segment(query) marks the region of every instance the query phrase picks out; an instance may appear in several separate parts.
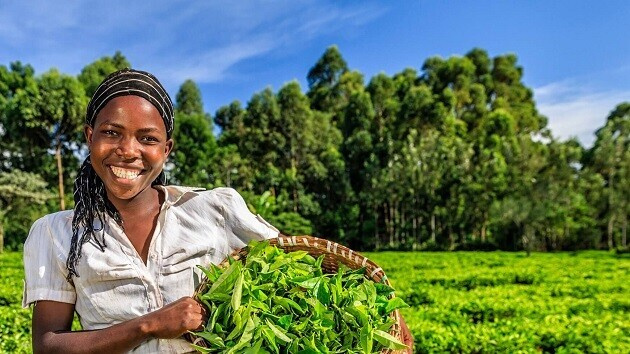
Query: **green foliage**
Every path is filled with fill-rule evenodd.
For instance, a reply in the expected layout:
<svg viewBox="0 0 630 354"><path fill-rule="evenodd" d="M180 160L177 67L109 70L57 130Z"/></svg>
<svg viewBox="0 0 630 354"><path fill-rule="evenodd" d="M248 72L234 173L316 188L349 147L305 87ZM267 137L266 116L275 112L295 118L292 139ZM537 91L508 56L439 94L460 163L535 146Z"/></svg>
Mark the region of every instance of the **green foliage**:
<svg viewBox="0 0 630 354"><path fill-rule="evenodd" d="M261 215L264 219L279 229L282 234L287 235L311 235L313 231L311 222L303 217L299 214L294 212L282 212L283 207L286 203L286 197L282 195L277 198L273 196L270 191L265 191L262 195L257 195L250 193L244 193L243 195L250 209L253 213Z"/></svg>
<svg viewBox="0 0 630 354"><path fill-rule="evenodd" d="M87 99L80 83L73 77L59 73L55 68L35 78L32 70L23 69L18 65L14 65L10 73L5 70L8 89L6 95L7 99L2 113L2 125L5 142L2 155L4 170L17 169L39 174L51 185L58 185L60 203L63 207L64 188L70 188L70 179L74 174L77 165L76 158L73 154L80 136ZM73 168L64 170L64 165ZM54 157L48 152L54 150Z"/></svg>
<svg viewBox="0 0 630 354"><path fill-rule="evenodd" d="M0 352L11 353L31 353L31 325L32 315L30 309L22 309L21 305L22 297L22 279L24 275L22 260L22 254L14 252L0 254L0 267L3 271L3 275L0 279Z"/></svg>
<svg viewBox="0 0 630 354"><path fill-rule="evenodd" d="M173 166L169 173L172 178L171 183L209 188L214 186L215 178L215 173L214 166L212 162L217 150L216 141L211 129L211 122L207 116L202 114L191 114L177 113L175 118L177 122L173 136L175 143L173 150L169 159Z"/></svg>
<svg viewBox="0 0 630 354"><path fill-rule="evenodd" d="M181 113L188 115L193 115L195 114L200 115L204 114L201 93L196 83L189 79L184 82L181 86L176 96L176 110Z"/></svg>
<svg viewBox="0 0 630 354"><path fill-rule="evenodd" d="M630 210L630 103L621 103L610 114L592 149L585 149L576 140L558 141L547 128L547 118L538 113L531 89L522 82L524 70L513 53L492 57L477 47L462 56L426 58L421 68L408 68L391 76L381 73L366 81L360 72L351 70L336 46L328 47L307 74L308 90L303 93L298 82L289 82L276 91L269 87L253 95L245 105L235 101L218 109L213 117L220 133L215 139L212 117L204 111L199 88L191 79L183 83L176 97L175 147L166 168L172 183L210 187L227 185L257 197L268 191L277 204L265 218L287 233L310 233L343 242L357 250L384 249L485 249L496 246L506 250L565 250L627 247L627 233ZM113 57L104 57L86 66L77 80L53 70L37 77L32 67L16 62L0 70L0 172L18 169L38 174L62 195L70 190L80 156L86 153L80 132L81 117L86 98L105 75L130 64L118 51ZM25 220L8 222L18 230L29 228Z"/></svg>
<svg viewBox="0 0 630 354"><path fill-rule="evenodd" d="M9 249L15 249L19 248L25 239L26 230L15 230L16 226L21 226L28 225L41 215L33 215L32 210L40 211L42 204L53 197L47 189L47 184L38 175L14 169L9 172L0 172L0 252L2 252L6 242Z"/></svg>
<svg viewBox="0 0 630 354"><path fill-rule="evenodd" d="M86 96L92 97L98 86L104 78L115 71L131 67L131 65L121 52L117 51L112 57L105 56L91 63L84 67L78 77L85 90Z"/></svg>
<svg viewBox="0 0 630 354"><path fill-rule="evenodd" d="M596 132L597 138L593 147L588 153L585 160L588 169L600 176L604 183L599 206L603 209L602 213L606 221L606 229L607 245L609 249L613 249L616 244L627 248L627 227L630 214L630 103L626 102L618 105L610 114L605 125Z"/></svg>
<svg viewBox="0 0 630 354"><path fill-rule="evenodd" d="M21 305L22 301L22 287L24 275L24 271L21 252L7 252L0 255L0 268L3 274L0 278L0 352L5 353L32 353L31 340L32 312L30 308L23 309ZM80 330L81 326L76 315L72 325L72 330Z"/></svg>
<svg viewBox="0 0 630 354"><path fill-rule="evenodd" d="M400 310L415 337L415 353L448 352L472 353L487 352L592 352L597 353L626 352L630 350L630 322L628 318L629 305L626 294L630 291L630 258L616 258L612 253L588 251L576 253L532 253L529 258L520 253L476 253L466 252L444 253L422 253L400 252L367 253L368 257L383 267L398 293L412 307Z"/></svg>
<svg viewBox="0 0 630 354"><path fill-rule="evenodd" d="M248 245L248 254L244 263L235 260L223 270L213 265L208 269L201 267L209 280L208 288L197 296L209 309L208 320L202 332L192 334L204 338L210 344L208 348L197 348L203 352L241 352L255 343L256 352L288 352L295 353L303 351L317 353L333 351L344 351L367 353L378 352L382 348L401 349L406 347L394 337L387 333L395 321L389 315L396 309L407 307L403 300L397 297L389 298L394 289L382 284L376 284L366 279L364 268L353 270L341 266L336 274L324 274L321 266L324 259L323 254L317 260L304 251L286 253L266 242L253 242Z"/></svg>
<svg viewBox="0 0 630 354"><path fill-rule="evenodd" d="M330 46L313 67L309 71L307 77L309 88L309 97L311 101L311 108L327 112L334 112L338 106L340 95L338 83L342 75L348 71L347 64L336 46Z"/></svg>

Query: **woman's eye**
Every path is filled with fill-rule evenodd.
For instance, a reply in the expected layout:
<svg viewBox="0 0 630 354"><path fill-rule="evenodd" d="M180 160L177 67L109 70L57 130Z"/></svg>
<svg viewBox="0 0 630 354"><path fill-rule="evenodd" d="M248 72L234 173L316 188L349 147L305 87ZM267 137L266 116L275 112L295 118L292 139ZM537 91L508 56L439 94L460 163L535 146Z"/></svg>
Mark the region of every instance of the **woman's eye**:
<svg viewBox="0 0 630 354"><path fill-rule="evenodd" d="M117 132L116 132L112 130L105 130L104 129L103 134L110 136L117 136Z"/></svg>

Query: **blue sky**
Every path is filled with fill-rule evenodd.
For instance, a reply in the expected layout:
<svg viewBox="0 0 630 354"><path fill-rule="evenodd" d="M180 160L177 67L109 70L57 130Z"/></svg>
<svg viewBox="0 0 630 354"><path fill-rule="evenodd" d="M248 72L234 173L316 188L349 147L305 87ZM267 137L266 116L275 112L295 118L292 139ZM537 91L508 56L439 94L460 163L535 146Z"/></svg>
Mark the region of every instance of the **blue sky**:
<svg viewBox="0 0 630 354"><path fill-rule="evenodd" d="M630 100L630 41L627 24L630 18L630 1L412 1L390 2L366 1L131 1L0 1L0 66L17 60L33 65L39 74L55 67L65 73L77 75L85 64L119 49L136 68L154 72L173 96L184 79L192 78L202 89L205 108L211 115L221 106L236 100L246 103L253 94L270 85L276 91L287 81L298 80L306 92L306 74L328 46L336 44L351 68L363 72L366 82L379 71L392 75L408 67L419 70L426 58L436 55L444 57L464 54L474 47L484 48L492 56L515 52L524 71L524 83L534 89L539 111L548 116L553 135L563 138L576 135L588 147L594 140L593 132L604 123L606 117L616 104Z"/></svg>

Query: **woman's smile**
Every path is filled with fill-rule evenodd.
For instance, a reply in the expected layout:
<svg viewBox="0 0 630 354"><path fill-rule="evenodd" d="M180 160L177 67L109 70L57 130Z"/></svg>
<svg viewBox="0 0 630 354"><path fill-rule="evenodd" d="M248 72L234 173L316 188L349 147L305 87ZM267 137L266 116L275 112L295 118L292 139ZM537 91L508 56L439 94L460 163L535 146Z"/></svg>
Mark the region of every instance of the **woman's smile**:
<svg viewBox="0 0 630 354"><path fill-rule="evenodd" d="M121 179L132 180L136 179L140 174L142 170L133 169L129 169L113 166L109 166L113 174L117 177Z"/></svg>

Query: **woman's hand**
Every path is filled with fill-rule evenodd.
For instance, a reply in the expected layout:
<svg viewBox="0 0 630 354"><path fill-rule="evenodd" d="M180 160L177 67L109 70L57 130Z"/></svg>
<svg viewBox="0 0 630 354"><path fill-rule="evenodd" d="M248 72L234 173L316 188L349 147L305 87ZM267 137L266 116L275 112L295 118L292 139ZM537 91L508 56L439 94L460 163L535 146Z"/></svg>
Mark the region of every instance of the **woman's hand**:
<svg viewBox="0 0 630 354"><path fill-rule="evenodd" d="M207 321L207 314L205 308L198 302L190 297L184 297L164 307L144 316L148 323L148 333L152 336L157 338L168 339L179 337L188 331L200 330Z"/></svg>

